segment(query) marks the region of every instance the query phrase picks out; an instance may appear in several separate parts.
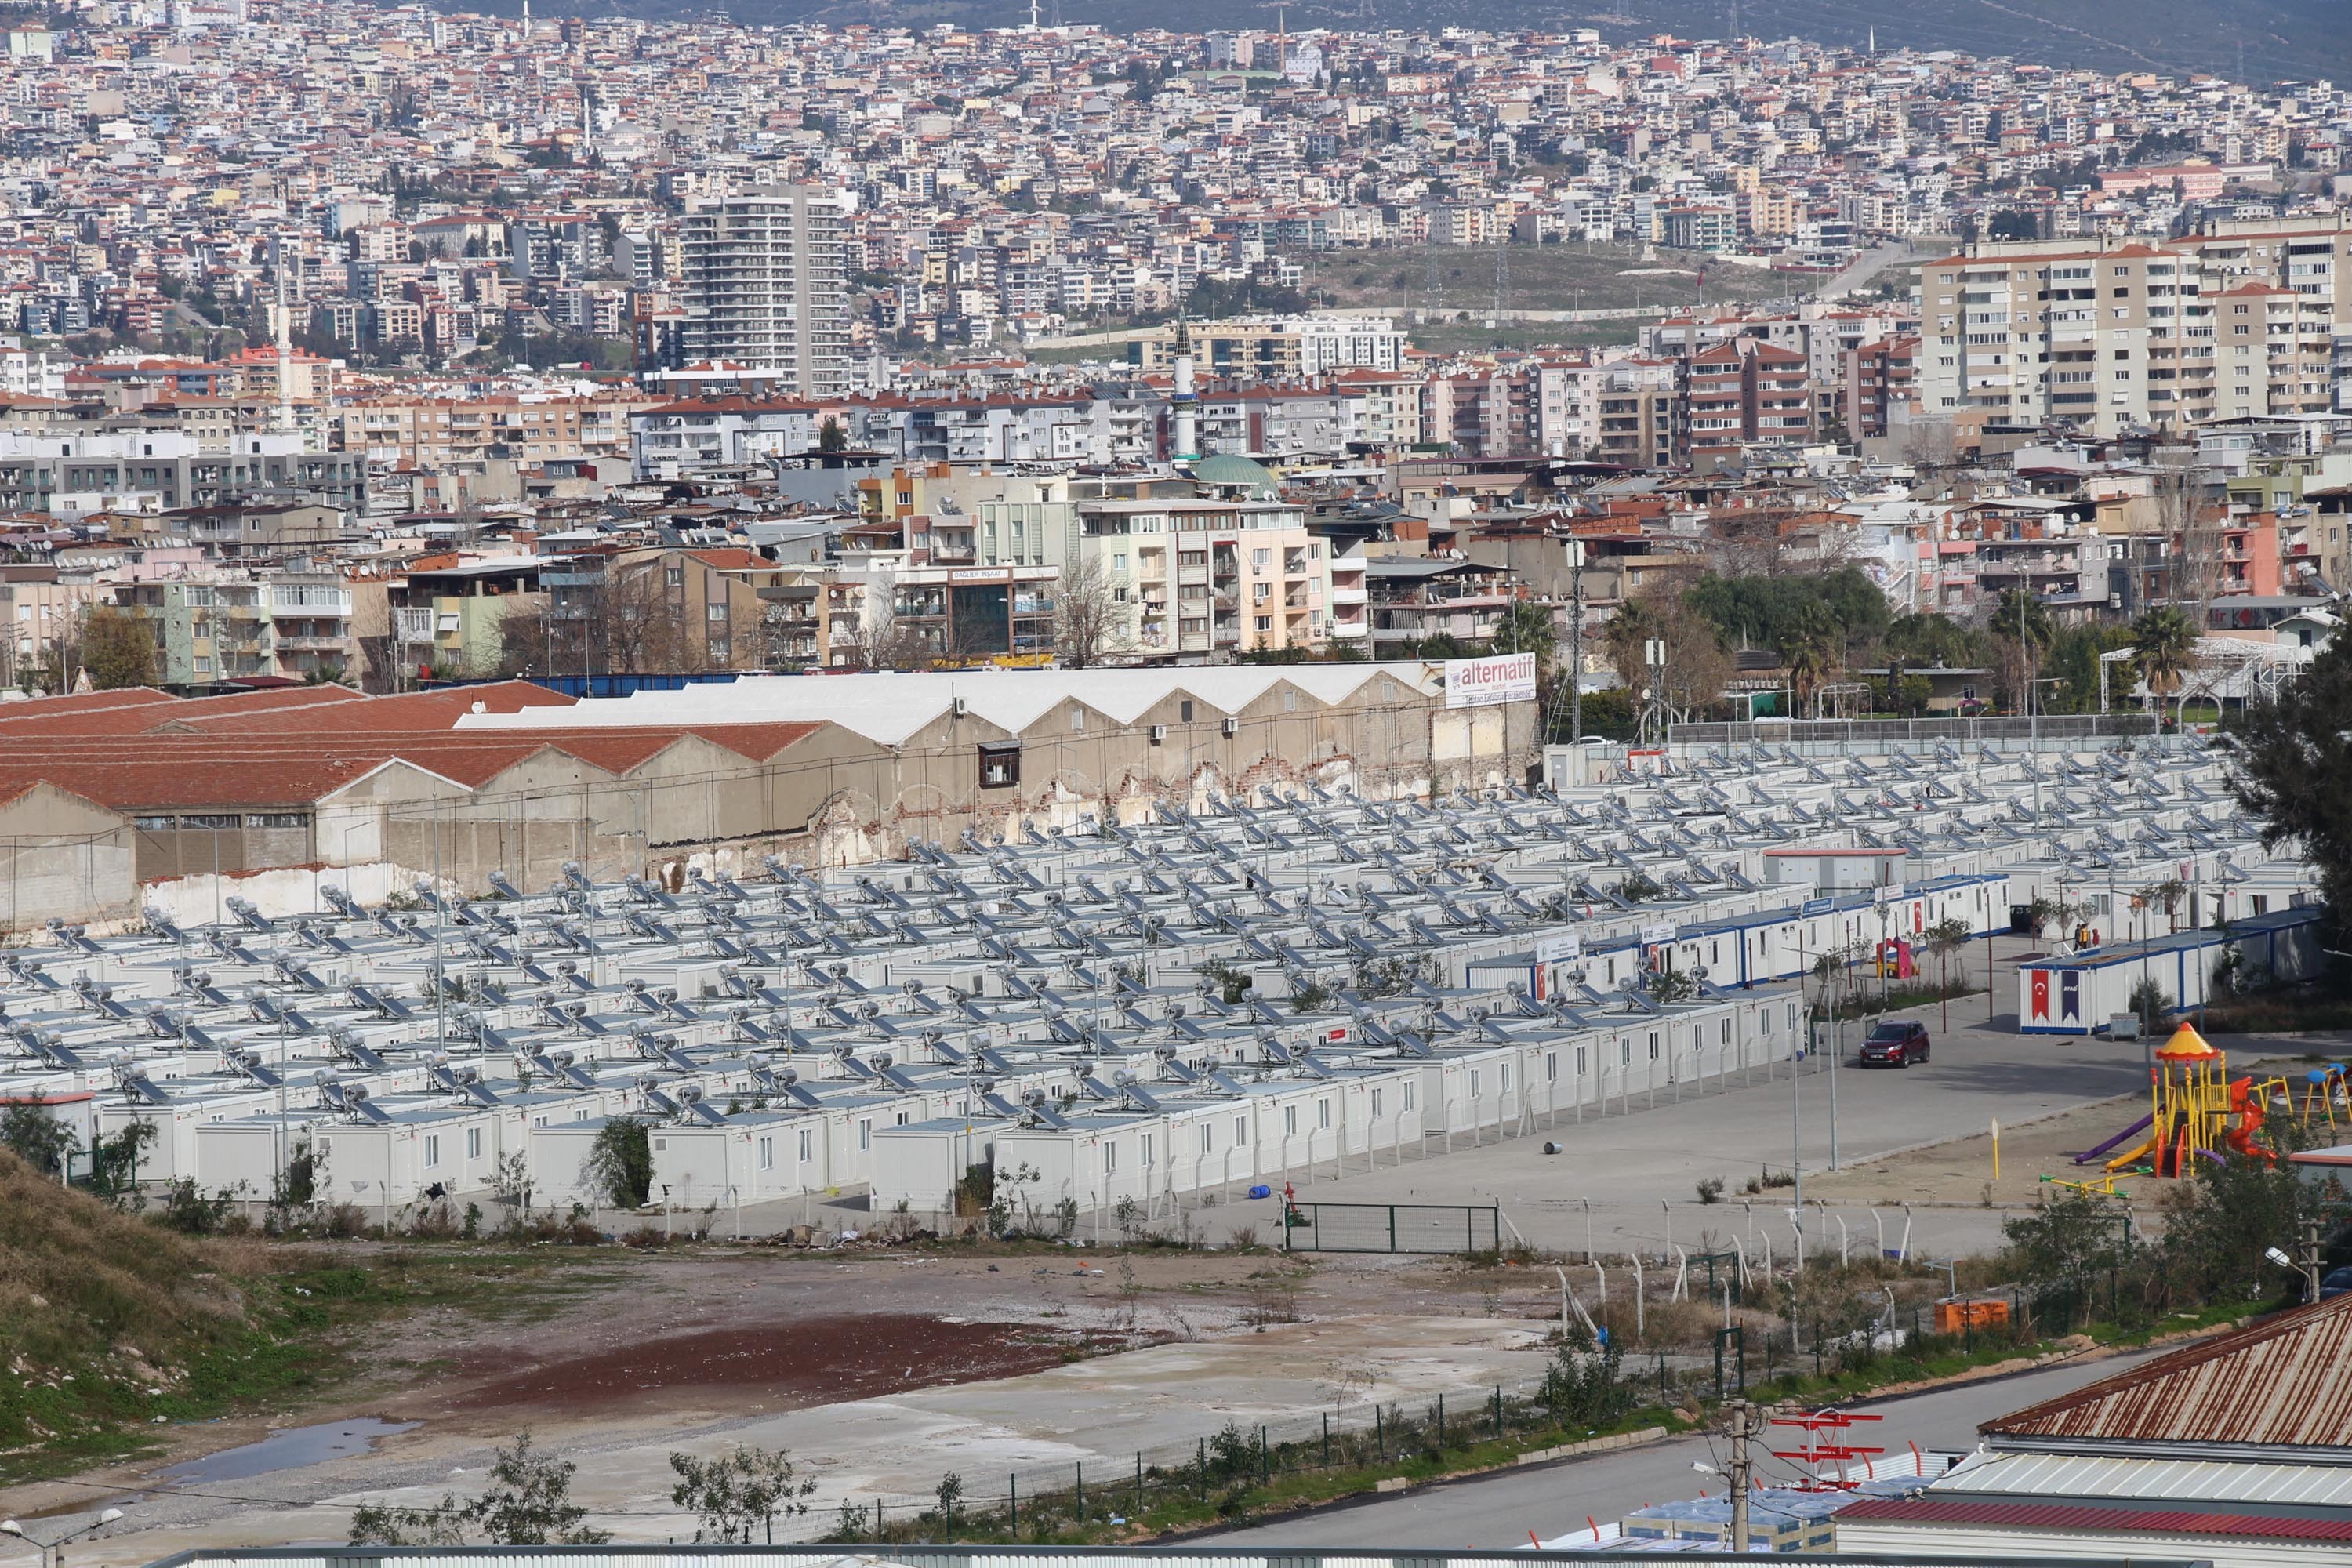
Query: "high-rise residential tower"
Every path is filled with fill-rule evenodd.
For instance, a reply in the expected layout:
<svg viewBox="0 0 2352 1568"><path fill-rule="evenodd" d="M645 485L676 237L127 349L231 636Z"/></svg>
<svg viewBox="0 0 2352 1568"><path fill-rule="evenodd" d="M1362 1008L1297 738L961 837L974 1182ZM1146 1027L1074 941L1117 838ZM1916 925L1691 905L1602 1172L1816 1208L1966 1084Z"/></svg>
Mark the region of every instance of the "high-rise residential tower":
<svg viewBox="0 0 2352 1568"><path fill-rule="evenodd" d="M808 188L780 188L702 201L688 208L680 228L681 273L686 317L680 336L686 361L724 360L772 374L777 390L810 399L845 395L850 377L843 205L834 193Z"/></svg>

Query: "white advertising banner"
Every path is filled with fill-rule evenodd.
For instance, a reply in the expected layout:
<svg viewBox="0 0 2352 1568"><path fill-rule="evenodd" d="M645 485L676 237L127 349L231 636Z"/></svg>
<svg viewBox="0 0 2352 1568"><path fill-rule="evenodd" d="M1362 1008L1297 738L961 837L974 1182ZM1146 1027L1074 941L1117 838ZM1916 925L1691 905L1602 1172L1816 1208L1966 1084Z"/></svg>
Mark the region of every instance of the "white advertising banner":
<svg viewBox="0 0 2352 1568"><path fill-rule="evenodd" d="M1531 652L1444 661L1445 706L1455 709L1532 700L1537 697L1537 657Z"/></svg>

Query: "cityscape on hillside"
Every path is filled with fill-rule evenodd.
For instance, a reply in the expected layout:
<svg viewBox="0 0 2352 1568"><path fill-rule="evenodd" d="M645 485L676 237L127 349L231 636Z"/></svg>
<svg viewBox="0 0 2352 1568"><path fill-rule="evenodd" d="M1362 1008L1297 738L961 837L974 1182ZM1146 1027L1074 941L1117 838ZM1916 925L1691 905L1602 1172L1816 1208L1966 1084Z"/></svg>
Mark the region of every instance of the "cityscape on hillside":
<svg viewBox="0 0 2352 1568"><path fill-rule="evenodd" d="M1827 42L1594 15L1494 30L1275 5L1175 16L967 16L961 1L789 24L294 0L48 0L0 16L0 1568L1552 1568L1643 1556L1845 1567L2334 1568L2352 1531L2352 102L2310 5L1817 9Z"/></svg>

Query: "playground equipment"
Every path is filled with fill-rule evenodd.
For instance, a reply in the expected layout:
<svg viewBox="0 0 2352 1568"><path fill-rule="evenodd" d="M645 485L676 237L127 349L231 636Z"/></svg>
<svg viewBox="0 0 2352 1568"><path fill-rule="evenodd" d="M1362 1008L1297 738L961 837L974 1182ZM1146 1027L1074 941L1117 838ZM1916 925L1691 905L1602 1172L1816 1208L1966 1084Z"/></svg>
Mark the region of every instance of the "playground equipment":
<svg viewBox="0 0 2352 1568"><path fill-rule="evenodd" d="M2189 1173L2196 1156L2225 1163L2231 1157L2273 1163L2276 1155L2256 1140L2274 1105L2291 1115L2297 1110L2284 1079L2229 1078L2225 1056L2185 1022L2153 1054L2150 1113L2105 1142L2073 1158L2076 1166L2101 1163L2109 1174L2134 1173L2177 1179ZM2121 1152L2115 1152L2137 1137L2141 1140ZM2308 1093L2304 1117L2311 1114Z"/></svg>
<svg viewBox="0 0 2352 1568"><path fill-rule="evenodd" d="M2305 1087L2298 1109L2299 1119L2307 1126L2323 1115L2331 1130L2337 1126L2337 1104L2347 1100L2347 1068L2341 1064L2330 1064L2323 1068L2312 1069L2305 1074Z"/></svg>

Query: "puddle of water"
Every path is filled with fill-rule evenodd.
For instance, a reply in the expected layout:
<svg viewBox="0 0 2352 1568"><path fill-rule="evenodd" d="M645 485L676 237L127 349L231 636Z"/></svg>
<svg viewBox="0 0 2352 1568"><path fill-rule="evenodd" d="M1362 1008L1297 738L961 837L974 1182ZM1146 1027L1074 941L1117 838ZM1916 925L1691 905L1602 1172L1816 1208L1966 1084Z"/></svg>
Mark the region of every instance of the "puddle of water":
<svg viewBox="0 0 2352 1568"><path fill-rule="evenodd" d="M369 1453L378 1439L415 1428L416 1422L392 1422L372 1416L282 1430L257 1442L220 1451L161 1471L162 1479L180 1483L209 1483L241 1479Z"/></svg>

